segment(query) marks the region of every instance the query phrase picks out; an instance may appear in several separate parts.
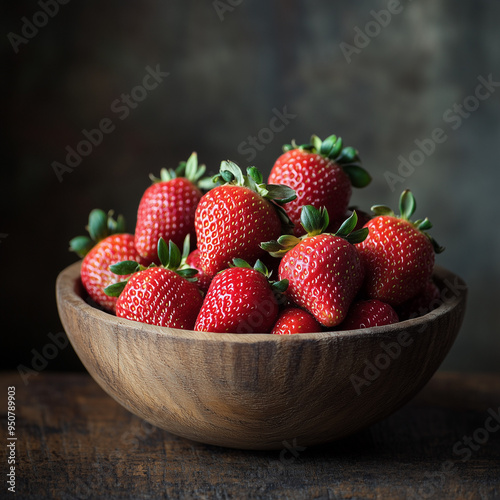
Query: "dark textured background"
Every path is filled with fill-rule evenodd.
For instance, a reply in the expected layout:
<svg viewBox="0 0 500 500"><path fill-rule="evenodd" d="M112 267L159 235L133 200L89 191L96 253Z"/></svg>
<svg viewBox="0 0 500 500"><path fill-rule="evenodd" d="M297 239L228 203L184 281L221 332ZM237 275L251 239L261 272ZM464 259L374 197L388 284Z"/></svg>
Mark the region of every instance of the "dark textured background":
<svg viewBox="0 0 500 500"><path fill-rule="evenodd" d="M433 234L447 249L436 261L461 275L470 285L470 297L465 324L443 367L456 370L500 370L500 333L498 280L500 276L498 213L500 87L459 125L452 107L473 94L480 76L500 81L499 1L402 0L401 11L348 62L339 44L353 44L356 26L362 31L373 18L370 10L387 9L387 1L287 2L218 1L230 8L220 15L212 1L70 1L31 38L14 49L7 34L21 35L25 16L31 20L41 7L35 2L2 3L2 160L0 240L2 331L9 349L2 351L2 369L31 364L32 349L40 350L48 343L48 333L61 331L54 298L54 282L59 271L77 259L66 250L69 238L81 233L91 208L115 209L127 217L129 229L133 232L137 204L144 189L149 185L148 174L187 158L193 149L214 173L222 159L231 158L246 167L248 155L242 142L269 125L275 108L297 116L260 149L252 162L268 173L283 144L293 138L304 143L311 135L341 134L345 142L358 148L365 164L375 178L371 186L354 194L353 202L366 209L376 202L396 205L401 189L412 188L419 204L418 217L429 216L434 224ZM74 147L83 139L82 130L95 128L103 118L110 118L116 128L70 173L65 173L60 183L51 166L54 161L64 162L66 145ZM399 154L407 158L416 147L414 140L429 138L436 127L443 128L448 138L393 191L385 178L387 172L397 173ZM113 102L142 82L148 65L170 73L124 120L110 108ZM80 368L70 347L49 363L48 369Z"/></svg>

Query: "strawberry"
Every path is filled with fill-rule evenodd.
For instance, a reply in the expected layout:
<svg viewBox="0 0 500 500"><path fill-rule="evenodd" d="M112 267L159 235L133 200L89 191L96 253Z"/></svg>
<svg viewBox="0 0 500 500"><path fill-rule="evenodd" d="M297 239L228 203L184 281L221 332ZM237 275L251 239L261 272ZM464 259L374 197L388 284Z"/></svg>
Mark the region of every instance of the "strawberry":
<svg viewBox="0 0 500 500"><path fill-rule="evenodd" d="M345 319L338 328L338 330L353 330L392 324L398 322L399 318L395 310L388 304L375 299L370 299L356 302L352 304Z"/></svg>
<svg viewBox="0 0 500 500"><path fill-rule="evenodd" d="M373 206L372 210L376 216L365 225L369 232L368 237L362 242L357 244L366 272L364 291L367 297L380 300L396 306L412 298L422 290L431 277L433 270L435 258L435 252L439 253L444 250L424 231L433 227L428 219L420 220L413 223L409 220L416 208L415 200L410 190L405 190L400 197L400 210L401 214L398 218L391 209L385 206Z"/></svg>
<svg viewBox="0 0 500 500"><path fill-rule="evenodd" d="M283 335L320 332L323 328L310 313L302 309L294 307L289 307L282 312L278 318L270 334Z"/></svg>
<svg viewBox="0 0 500 500"><path fill-rule="evenodd" d="M285 203L294 198L295 192L286 186L265 185L259 171L254 166L247 169L248 176L244 176L238 166L231 162L222 162L220 174L213 179L226 184L215 187L203 196L196 211L195 224L201 266L204 272L211 276L228 267L235 257L253 263L265 253L260 247L261 242L279 237L282 232L282 223L290 223L283 209L272 200Z"/></svg>
<svg viewBox="0 0 500 500"><path fill-rule="evenodd" d="M112 263L122 260L140 260L144 264L135 247L133 235L125 233L124 220L120 214L115 221L111 212L107 214L103 210L93 209L89 216L89 222L87 228L91 237L81 236L73 238L70 242L70 250L74 251L83 259L80 272L82 283L90 297L99 305L109 311L114 312L117 298L107 296L104 292L105 287L117 282L117 277L108 269Z"/></svg>
<svg viewBox="0 0 500 500"><path fill-rule="evenodd" d="M299 225L301 209L304 205L312 205L319 209L325 206L331 220L336 220L344 216L347 210L352 190L351 185L358 187L365 187L371 180L369 174L359 165L360 159L356 150L351 147L343 147L342 139L332 135L322 142L318 136L312 135L311 144L297 146L293 140L291 145L283 146L284 153L276 161L271 171L268 181L270 183L287 185L296 191L297 198L286 205L287 214L295 225L294 234L298 236L304 234L303 228Z"/></svg>
<svg viewBox="0 0 500 500"><path fill-rule="evenodd" d="M322 326L333 327L343 321L351 303L361 287L363 279L363 270L357 249L353 244L362 240L367 234L366 228L352 233L357 221L356 211L344 223L335 234L323 233L329 222L328 212L324 209L320 211L308 204L301 211L301 223L307 234L300 239L294 236L281 236L278 240L264 243L261 246L273 255L283 255L279 269L279 278L289 280L289 286L286 293L293 302L309 311Z"/></svg>
<svg viewBox="0 0 500 500"><path fill-rule="evenodd" d="M196 275L197 279L196 283L202 292L206 293L209 287L212 277L208 275L202 270L201 265L201 255L199 250L195 248L188 256L186 262L188 266L197 270L198 274Z"/></svg>
<svg viewBox="0 0 500 500"><path fill-rule="evenodd" d="M160 237L173 241L176 245L181 246L187 234L195 238L194 219L196 208L202 196L202 192L197 185L205 171L205 165L198 165L196 152L192 154L186 163L181 163L176 171L164 169L161 170L161 180L151 177L154 182L144 193L139 204L135 234L135 243L140 255L149 260L158 263L156 252L156 246ZM181 176L184 172L185 178Z"/></svg>
<svg viewBox="0 0 500 500"><path fill-rule="evenodd" d="M426 284L420 293L415 296L414 298L401 304L397 309L398 314L401 320L404 320L418 317L424 315L440 306L443 302L441 298L441 293L438 287L431 279Z"/></svg>
<svg viewBox="0 0 500 500"><path fill-rule="evenodd" d="M213 278L196 321L194 329L198 331L221 333L269 333L276 321L279 311L279 305L274 293L284 291L288 283L284 281L270 284L269 279L269 272L259 259L253 268L245 261L241 259L234 259L234 266L222 271Z"/></svg>
<svg viewBox="0 0 500 500"><path fill-rule="evenodd" d="M105 291L108 295L118 297L116 304L116 316L131 320L159 326L192 330L203 301L202 295L195 283L189 280L196 274L195 270L184 266L180 267L182 259L178 248L171 240L168 246L161 237L158 242L158 258L162 265L157 268L153 263L150 267L145 268L136 262L130 260L117 263L111 266L111 270L118 275L126 275L133 274L128 279L107 287Z"/></svg>

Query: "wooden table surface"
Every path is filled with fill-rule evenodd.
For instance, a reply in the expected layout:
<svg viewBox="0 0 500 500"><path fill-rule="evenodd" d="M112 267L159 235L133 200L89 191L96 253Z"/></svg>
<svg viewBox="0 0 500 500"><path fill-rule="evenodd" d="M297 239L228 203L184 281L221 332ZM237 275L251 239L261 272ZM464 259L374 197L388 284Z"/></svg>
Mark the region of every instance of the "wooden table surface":
<svg viewBox="0 0 500 500"><path fill-rule="evenodd" d="M153 427L129 413L103 392L87 374L43 373L31 377L26 387L17 373L0 374L3 395L1 399L2 431L7 437L7 386L16 386L16 432L15 466L17 498L26 499L53 498L59 499L158 498L254 499L427 498L443 499L452 498L489 499L500 498L500 374L466 374L438 373L413 401L387 419L356 435L332 444L303 449L298 442L284 443L282 451L241 451L194 443ZM2 479L0 498L15 498L7 490L8 484ZM3 456L2 475L7 469L7 457Z"/></svg>

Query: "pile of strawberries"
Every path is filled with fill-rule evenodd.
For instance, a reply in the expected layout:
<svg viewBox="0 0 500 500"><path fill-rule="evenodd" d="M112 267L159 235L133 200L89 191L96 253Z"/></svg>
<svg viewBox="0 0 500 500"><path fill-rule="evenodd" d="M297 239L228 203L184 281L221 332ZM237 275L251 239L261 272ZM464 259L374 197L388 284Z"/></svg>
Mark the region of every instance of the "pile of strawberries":
<svg viewBox="0 0 500 500"><path fill-rule="evenodd" d="M324 330L349 330L389 324L420 315L439 303L439 290L432 280L435 253L442 250L427 232L431 225L428 219L410 220L416 208L414 196L407 190L401 194L399 217L387 206L372 206L374 216L348 209L353 187L362 188L369 184L371 177L361 166L358 152L353 148L343 146L341 139L333 135L323 141L314 135L309 144L284 146L284 153L276 161L266 183L256 167L248 167L245 175L235 163L224 160L216 177L205 178L205 165L199 165L195 152L175 170L162 170L160 179L153 178L153 184L145 190L139 205L135 235L125 233L123 218L97 210L90 212L88 228L90 237L80 236L70 241L70 248L82 256L81 275L82 282L93 302L119 317L156 325L207 332L292 334L318 332Z"/></svg>

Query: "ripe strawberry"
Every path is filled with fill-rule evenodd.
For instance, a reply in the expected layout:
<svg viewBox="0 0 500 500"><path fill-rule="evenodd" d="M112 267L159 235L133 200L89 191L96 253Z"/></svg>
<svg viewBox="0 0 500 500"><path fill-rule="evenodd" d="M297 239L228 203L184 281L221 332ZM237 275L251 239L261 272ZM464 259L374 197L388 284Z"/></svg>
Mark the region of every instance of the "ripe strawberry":
<svg viewBox="0 0 500 500"><path fill-rule="evenodd" d="M279 237L282 232L282 221L290 223L283 209L272 201L277 199L281 203L286 203L296 195L292 190L285 186L264 185L262 181L262 176L254 166L247 169L248 176L244 176L238 166L231 162L222 162L219 176L213 179L226 181L226 184L214 188L203 196L196 211L195 224L198 246L200 253L201 266L205 273L211 276L228 267L235 257L253 263L265 253L259 246L261 242Z"/></svg>
<svg viewBox="0 0 500 500"><path fill-rule="evenodd" d="M357 245L366 271L364 290L368 298L378 299L391 305L396 306L412 298L422 290L431 277L435 258L434 254L445 250L438 246L434 239L423 231L433 227L428 219L420 220L413 223L409 220L417 207L411 191L407 190L402 193L400 200L400 209L401 215L397 218L391 209L385 206L373 206L372 211L377 215L364 226L369 230L368 237L362 242Z"/></svg>
<svg viewBox="0 0 500 500"><path fill-rule="evenodd" d="M289 280L289 286L286 293L297 305L306 309L324 326L331 327L335 326L343 321L350 305L362 285L363 277L363 270L357 250L352 244L365 238L368 230L364 229L351 233L357 222L356 211L343 224L336 234L323 233L329 222L328 213L324 209L320 211L308 205L302 208L301 223L307 234L300 239L293 236L282 236L276 241L267 242L261 245L273 255L283 255L279 270L279 278Z"/></svg>
<svg viewBox="0 0 500 500"><path fill-rule="evenodd" d="M213 278L196 321L194 329L198 331L221 333L269 333L274 325L280 309L274 292L283 292L288 283L284 281L271 284L268 279L269 273L266 267L258 259L253 269L246 261L240 259L234 259L234 266L222 271Z"/></svg>
<svg viewBox="0 0 500 500"><path fill-rule="evenodd" d="M440 291L436 284L431 279L426 284L421 292L413 298L397 307L397 311L401 321L404 320L418 317L424 315L440 306L443 302Z"/></svg>
<svg viewBox="0 0 500 500"><path fill-rule="evenodd" d="M296 191L297 198L286 205L287 214L295 225L294 234L298 236L304 234L303 228L299 225L301 209L304 205L312 205L318 209L325 207L332 221L343 217L347 210L352 190L351 185L358 187L365 187L371 180L369 174L359 165L360 161L357 151L350 147L343 148L342 139L332 135L323 141L313 134L310 144L298 146L294 143L283 147L284 153L276 161L271 171L268 181L270 183L287 185Z"/></svg>
<svg viewBox="0 0 500 500"><path fill-rule="evenodd" d="M289 307L282 312L278 318L270 334L283 335L306 333L313 333L322 331L322 327L310 313L302 309L294 307Z"/></svg>
<svg viewBox="0 0 500 500"><path fill-rule="evenodd" d="M338 330L353 330L392 324L400 321L396 312L389 304L374 299L355 302L351 306L345 320L339 325Z"/></svg>
<svg viewBox="0 0 500 500"><path fill-rule="evenodd" d="M117 282L117 277L108 269L112 263L122 260L140 260L144 264L135 247L133 235L125 233L124 220L121 214L115 221L112 217L112 213L107 214L101 210L95 209L89 214L89 222L87 228L91 237L81 236L73 238L70 242L70 250L74 251L83 259L80 272L82 283L90 297L98 304L109 311L115 312L116 298L107 296L104 292L105 287Z"/></svg>
<svg viewBox="0 0 500 500"><path fill-rule="evenodd" d="M181 163L176 171L161 169L161 179L151 178L155 181L144 193L139 204L135 234L135 244L141 256L158 264L156 249L157 242L161 236L167 241L171 240L180 247L188 233L195 239L194 222L195 211L202 194L197 185L205 171L205 165L198 166L197 154L193 152L186 163ZM183 172L186 177L179 177Z"/></svg>
<svg viewBox="0 0 500 500"><path fill-rule="evenodd" d="M205 293L207 292L212 279L212 277L208 275L202 270L201 265L201 255L199 250L195 248L188 256L186 262L188 266L198 271L196 283L202 292Z"/></svg>
<svg viewBox="0 0 500 500"><path fill-rule="evenodd" d="M110 267L112 271L120 275L132 275L126 280L106 288L105 292L112 296L118 296L116 307L116 316L131 320L161 326L192 330L195 320L203 301L202 295L195 283L189 280L197 272L193 269L187 268L179 269L181 262L181 255L177 246L171 240L168 246L161 237L158 243L158 258L162 265L161 267L152 266L145 268L136 262L130 260L117 263Z"/></svg>

